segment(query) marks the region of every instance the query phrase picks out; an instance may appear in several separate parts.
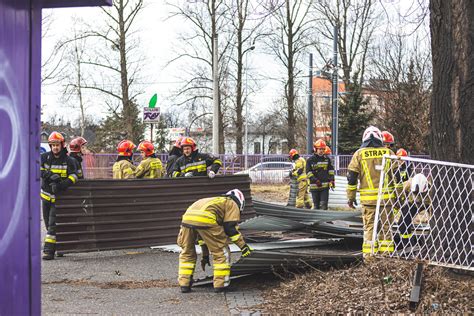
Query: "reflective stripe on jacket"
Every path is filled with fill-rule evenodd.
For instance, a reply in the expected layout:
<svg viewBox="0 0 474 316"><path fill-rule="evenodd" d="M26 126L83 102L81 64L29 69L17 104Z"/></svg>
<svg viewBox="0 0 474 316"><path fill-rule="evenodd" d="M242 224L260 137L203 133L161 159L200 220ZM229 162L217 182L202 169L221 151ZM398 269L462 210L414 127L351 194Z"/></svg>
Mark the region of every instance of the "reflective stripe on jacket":
<svg viewBox="0 0 474 316"><path fill-rule="evenodd" d="M322 156L315 154L309 158L306 163L306 170L307 174L310 184L310 190L321 190L329 188L329 182L334 181L334 169L330 158L324 155Z"/></svg>
<svg viewBox="0 0 474 316"><path fill-rule="evenodd" d="M142 160L137 168L136 167L135 176L137 178L151 178L149 179L157 178L161 178L163 174L163 170L162 163L160 159L155 157L147 157Z"/></svg>
<svg viewBox="0 0 474 316"><path fill-rule="evenodd" d="M207 167L211 166L210 169L216 173L222 165L222 162L218 159L208 154L202 153L195 151L189 156L184 155L178 158L174 164L173 177L183 177L186 173L191 172L195 176L207 176Z"/></svg>
<svg viewBox="0 0 474 316"><path fill-rule="evenodd" d="M50 178L46 176L50 172L53 174L58 174L61 178L56 182L59 190L62 191L66 189L71 185L77 182L78 179L75 160L67 155L67 152L64 148L60 153L58 157L55 157L51 151L41 154L41 162L40 166L41 178L41 188L40 195L42 199L54 203L56 199L55 194L52 193Z"/></svg>
<svg viewBox="0 0 474 316"><path fill-rule="evenodd" d="M306 161L303 157L299 157L295 162L292 172L293 177L297 178L297 180L298 182L307 180L306 167Z"/></svg>

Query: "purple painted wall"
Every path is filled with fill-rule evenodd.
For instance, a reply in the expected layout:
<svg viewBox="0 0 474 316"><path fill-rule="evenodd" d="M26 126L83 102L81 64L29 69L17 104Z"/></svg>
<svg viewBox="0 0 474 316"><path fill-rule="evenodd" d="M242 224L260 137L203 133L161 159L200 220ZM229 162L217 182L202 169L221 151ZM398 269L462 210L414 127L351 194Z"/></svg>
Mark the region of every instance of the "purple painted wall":
<svg viewBox="0 0 474 316"><path fill-rule="evenodd" d="M40 104L41 28L41 6L46 4L54 7L69 6L73 4L98 5L110 4L112 0L86 0L82 1L54 0L0 0L0 315L37 315L41 314L40 271L40 211L39 188Z"/></svg>

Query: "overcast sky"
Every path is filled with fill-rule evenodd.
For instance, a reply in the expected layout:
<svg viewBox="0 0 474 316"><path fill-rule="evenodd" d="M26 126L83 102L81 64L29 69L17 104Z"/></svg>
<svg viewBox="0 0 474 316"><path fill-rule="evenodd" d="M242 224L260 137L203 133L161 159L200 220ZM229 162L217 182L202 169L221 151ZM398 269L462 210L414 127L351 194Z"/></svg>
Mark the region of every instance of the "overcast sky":
<svg viewBox="0 0 474 316"><path fill-rule="evenodd" d="M154 93L158 94L158 106L165 110L173 105L172 94L183 82L178 69L183 66L178 63L165 67L168 61L173 58L173 46L177 41L177 35L190 26L178 19L168 19L170 7L166 5L164 0L145 0L146 7L139 16L136 28L139 32L140 42L140 48L147 64L139 87L145 93L138 97L139 106L146 106L149 99ZM51 16L52 24L43 39L43 58L49 56L58 40L62 39L69 35L73 26L72 17L82 18L86 22L93 23L102 18L103 14L99 8L74 8L72 9L61 9L45 10L44 14ZM70 107L74 100L66 103L61 100L62 89L60 84L42 86L43 120L49 120L50 116L60 117L73 122L79 117L79 110ZM273 57L263 54L262 49L257 42L257 48L248 55L248 63L253 72L266 77L278 77L284 74L278 72L278 66L275 62ZM258 80L262 90L250 97L254 107L261 111L266 109L281 93L281 87L276 81L268 80ZM89 92L86 96L86 102L88 106L87 113L96 118L104 118L107 109L102 104L96 93ZM392 0L382 0L387 8L396 12L400 7L403 12L411 9L413 3L419 0L404 0L400 1ZM322 66L315 62L315 70ZM305 76L308 70L304 70ZM307 98L303 94L302 99ZM304 64L307 65L306 57Z"/></svg>

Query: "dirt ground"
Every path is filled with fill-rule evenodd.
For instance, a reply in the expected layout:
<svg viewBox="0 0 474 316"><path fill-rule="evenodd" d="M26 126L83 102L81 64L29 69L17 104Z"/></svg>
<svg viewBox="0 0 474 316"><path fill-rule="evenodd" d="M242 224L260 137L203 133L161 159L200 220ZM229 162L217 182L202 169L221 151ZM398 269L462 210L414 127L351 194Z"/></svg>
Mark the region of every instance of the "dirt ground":
<svg viewBox="0 0 474 316"><path fill-rule="evenodd" d="M377 259L368 264L359 264L345 269L326 271L313 270L305 274L295 274L266 288L263 293L265 303L259 307L264 314L283 314L358 313L375 313L379 314L410 313L409 302L416 262L392 259ZM474 309L474 279L472 275L462 275L445 268L424 265L421 300L415 313L464 314L472 314ZM274 203L286 203L289 195L289 185L258 185L254 184L251 186L253 198Z"/></svg>

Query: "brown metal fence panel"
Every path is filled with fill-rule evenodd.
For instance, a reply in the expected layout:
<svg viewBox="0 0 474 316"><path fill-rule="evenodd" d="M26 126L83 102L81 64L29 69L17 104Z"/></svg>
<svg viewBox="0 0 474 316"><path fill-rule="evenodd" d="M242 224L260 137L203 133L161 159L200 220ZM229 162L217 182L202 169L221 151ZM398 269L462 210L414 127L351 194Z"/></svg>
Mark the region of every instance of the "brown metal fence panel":
<svg viewBox="0 0 474 316"><path fill-rule="evenodd" d="M57 212L57 248L59 253L83 252L105 250L132 248L148 246L164 245L176 242L182 216L189 205L201 198L221 195L234 188L239 188L244 194L246 198L246 206L242 216L242 221L255 216L250 189L250 178L246 175L230 175L210 179L203 177L139 180L82 180L58 196L56 204Z"/></svg>

